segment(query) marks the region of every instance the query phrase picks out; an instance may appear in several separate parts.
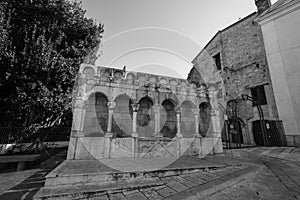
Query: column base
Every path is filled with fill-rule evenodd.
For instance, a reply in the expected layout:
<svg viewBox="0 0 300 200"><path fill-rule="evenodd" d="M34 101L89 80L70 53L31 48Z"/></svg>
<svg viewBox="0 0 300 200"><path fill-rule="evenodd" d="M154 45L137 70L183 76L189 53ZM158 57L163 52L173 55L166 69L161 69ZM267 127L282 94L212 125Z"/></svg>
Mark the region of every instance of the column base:
<svg viewBox="0 0 300 200"><path fill-rule="evenodd" d="M113 133L111 133L107 132L105 135L106 138L112 138L113 137Z"/></svg>
<svg viewBox="0 0 300 200"><path fill-rule="evenodd" d="M84 132L83 131L73 130L71 132L71 136L74 137L84 137Z"/></svg>
<svg viewBox="0 0 300 200"><path fill-rule="evenodd" d="M132 133L132 135L131 136L135 138L139 137L138 136L138 133Z"/></svg>
<svg viewBox="0 0 300 200"><path fill-rule="evenodd" d="M181 133L177 133L176 136L178 138L183 138L183 135Z"/></svg>
<svg viewBox="0 0 300 200"><path fill-rule="evenodd" d="M156 133L152 136L162 138L163 136L163 134L161 133Z"/></svg>
<svg viewBox="0 0 300 200"><path fill-rule="evenodd" d="M194 137L198 138L202 138L202 137L199 133L195 133L197 134L194 134Z"/></svg>

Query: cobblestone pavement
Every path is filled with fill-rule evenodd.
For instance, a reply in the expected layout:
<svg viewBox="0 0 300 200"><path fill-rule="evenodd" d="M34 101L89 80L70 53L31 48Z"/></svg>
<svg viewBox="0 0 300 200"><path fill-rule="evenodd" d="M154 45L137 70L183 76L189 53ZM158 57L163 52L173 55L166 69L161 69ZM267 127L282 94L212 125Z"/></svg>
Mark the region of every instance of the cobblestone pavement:
<svg viewBox="0 0 300 200"><path fill-rule="evenodd" d="M217 157L220 163L236 161L234 166L220 169L201 172L161 178L161 182L165 183L161 186L141 188L132 190L114 191L109 191L100 196L90 199L108 199L112 200L117 199L137 200L150 199L206 199L210 200L214 199L218 200L225 199L265 199L269 200L294 199L300 199L300 174L299 149L287 147L268 148L264 147L258 148L251 148L227 151L225 155ZM65 159L65 152L55 156L38 171L28 178L10 189L0 196L0 200L32 199L38 190L44 185L45 177L51 170ZM246 170L252 165L245 165L245 162L253 164L262 167L260 171L238 180L235 177L236 182L227 182L230 178L244 170ZM194 195L192 193L210 190L209 194L201 197ZM222 185L222 181L224 182L223 186L218 188L220 190L212 191L211 189L217 188L216 185Z"/></svg>

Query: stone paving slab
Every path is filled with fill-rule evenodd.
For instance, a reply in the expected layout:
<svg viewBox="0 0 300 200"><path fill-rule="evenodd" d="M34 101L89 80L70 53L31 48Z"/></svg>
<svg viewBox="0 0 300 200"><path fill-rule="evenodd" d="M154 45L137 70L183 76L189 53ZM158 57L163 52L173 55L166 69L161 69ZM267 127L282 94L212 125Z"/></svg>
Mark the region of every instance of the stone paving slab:
<svg viewBox="0 0 300 200"><path fill-rule="evenodd" d="M239 152L237 151L243 152L247 152L253 155L264 156L282 159L291 161L296 162L300 162L300 148L292 147L257 147L255 148L243 149L239 149L233 150L231 151Z"/></svg>
<svg viewBox="0 0 300 200"><path fill-rule="evenodd" d="M231 200L256 200L260 199L275 200L295 200L296 198L291 195L289 190L277 179L271 171L264 167L261 172L255 176L250 177L244 181L230 187L228 187L223 190L201 199L210 200L222 199Z"/></svg>
<svg viewBox="0 0 300 200"><path fill-rule="evenodd" d="M259 147L255 148L249 148L236 151L231 151L232 153L219 156L207 156L204 160L212 163L226 166L222 168L207 168L200 172L196 172L187 174L164 177L159 177L162 186L135 187L123 190L123 189L112 191L103 192L98 194L89 196L90 200L99 199L140 199L144 198L152 200L153 199L199 199L203 197L202 199L268 199L272 200L287 199L295 199L300 198L297 192L300 191L298 187L300 184L300 164L293 160L290 161L285 158L292 156L297 158L300 152L298 148L287 149L291 147L281 147L273 149L269 151L270 148L264 147ZM33 199L39 188L34 187L35 183L43 182L45 179L45 175L49 173L60 161L53 159L51 166L50 164L41 169L18 185L0 195L0 200ZM250 170L250 177L246 178L242 176L238 176L234 179L234 174L240 173L251 167L255 168L261 166L269 166L270 168L263 167L262 170L258 170L258 174ZM25 184L33 186L31 188L21 189ZM170 196L166 196L168 191L176 191ZM214 188L217 184L217 188L213 190L207 190L204 188ZM183 164L189 161L185 157L182 161ZM283 153L287 153L287 155L281 156L277 156ZM230 180L230 176L232 178L229 184L225 182ZM268 153L259 154L267 150ZM278 159L282 156L286 160ZM14 190L13 188L18 188L21 190Z"/></svg>
<svg viewBox="0 0 300 200"><path fill-rule="evenodd" d="M176 195L171 195L166 198L167 199L174 200L179 199L177 200L186 199L198 199L203 198L216 192L223 189L240 182L252 176L257 173L258 173L259 168L256 166L252 166L247 168L239 170L229 175L224 176L217 178L214 179L206 183L189 189L182 192L176 193Z"/></svg>
<svg viewBox="0 0 300 200"><path fill-rule="evenodd" d="M36 173L40 169L34 169L32 170L28 170L16 172L2 173L0 173L0 195L7 190L12 187L26 179Z"/></svg>
<svg viewBox="0 0 300 200"><path fill-rule="evenodd" d="M15 172L0 174L0 189L2 189L3 193L0 193L0 200L6 200L33 199L34 195L39 191L40 187L44 185L45 177L48 173L65 159L66 155L66 151L65 150L55 155L49 159L41 163L41 168L39 169L27 170L19 172Z"/></svg>

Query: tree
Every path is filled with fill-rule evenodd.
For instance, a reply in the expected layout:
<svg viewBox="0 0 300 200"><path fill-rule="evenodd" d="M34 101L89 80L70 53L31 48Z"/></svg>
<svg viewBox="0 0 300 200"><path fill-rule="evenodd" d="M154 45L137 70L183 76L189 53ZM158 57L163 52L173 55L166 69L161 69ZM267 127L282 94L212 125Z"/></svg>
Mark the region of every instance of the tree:
<svg viewBox="0 0 300 200"><path fill-rule="evenodd" d="M82 8L80 2L64 0L0 0L0 101L0 126L20 126L35 130L42 128L60 125L69 126L71 123L71 111L72 91L75 77L82 62L86 55L99 45L103 31L103 24L96 25L94 21L85 17L85 12Z"/></svg>

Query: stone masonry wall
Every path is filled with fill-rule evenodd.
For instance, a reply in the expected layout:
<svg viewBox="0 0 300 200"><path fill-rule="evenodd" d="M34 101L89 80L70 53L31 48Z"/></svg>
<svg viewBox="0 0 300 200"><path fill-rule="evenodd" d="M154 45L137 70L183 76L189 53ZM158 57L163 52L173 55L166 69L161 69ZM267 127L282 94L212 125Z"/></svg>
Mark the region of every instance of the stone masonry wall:
<svg viewBox="0 0 300 200"><path fill-rule="evenodd" d="M220 105L220 111L224 111L227 101L241 97L242 94L247 94L251 96L251 88L261 85L264 85L265 92L267 101L267 105L262 106L265 118L272 120L278 119L278 115L268 68L261 29L259 25L254 21L258 14L253 13L217 33L192 62L194 66L189 75L188 80L195 83L199 80L204 81L206 85L213 84L218 90L218 101ZM245 143L253 143L253 139L250 135L252 128L251 122L259 119L258 113L255 106L254 108L251 104L240 101L237 111L239 117L243 120L246 125L244 133L246 139L244 139ZM220 52L221 62L221 70L218 70L213 57Z"/></svg>

